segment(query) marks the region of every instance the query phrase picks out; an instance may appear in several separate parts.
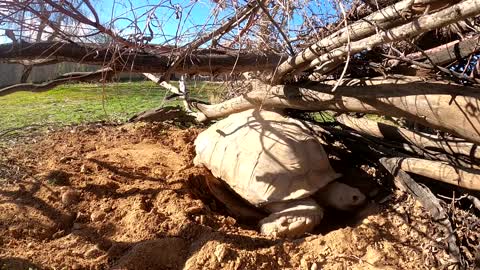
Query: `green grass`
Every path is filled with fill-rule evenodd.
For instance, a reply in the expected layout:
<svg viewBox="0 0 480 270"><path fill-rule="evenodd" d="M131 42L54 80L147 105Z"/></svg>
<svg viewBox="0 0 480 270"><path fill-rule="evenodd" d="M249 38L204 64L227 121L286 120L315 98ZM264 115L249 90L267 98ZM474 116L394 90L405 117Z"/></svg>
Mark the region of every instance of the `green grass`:
<svg viewBox="0 0 480 270"><path fill-rule="evenodd" d="M316 112L312 113L313 119L318 122L321 123L331 123L335 122L335 119L331 113L327 111L323 111L321 112Z"/></svg>
<svg viewBox="0 0 480 270"><path fill-rule="evenodd" d="M130 83L94 84L70 84L57 87L51 90L39 93L23 92L17 92L0 98L0 134L5 131L35 125L66 125L100 121L117 122L124 122L136 113L149 109L159 107L163 105L176 105L181 103L177 100L171 101L165 101L165 97L169 95L164 88L160 87L152 82L134 82ZM211 83L198 82L187 85L193 96L207 100L212 95L217 95L221 90L221 85Z"/></svg>

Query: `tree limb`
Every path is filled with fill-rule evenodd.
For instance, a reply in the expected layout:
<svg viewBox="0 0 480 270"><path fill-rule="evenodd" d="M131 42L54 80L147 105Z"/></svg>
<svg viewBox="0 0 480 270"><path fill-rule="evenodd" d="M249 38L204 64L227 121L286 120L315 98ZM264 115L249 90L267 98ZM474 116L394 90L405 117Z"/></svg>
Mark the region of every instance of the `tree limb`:
<svg viewBox="0 0 480 270"><path fill-rule="evenodd" d="M38 59L34 60L0 60L1 62L5 62L11 64L17 64L27 66L42 66L55 64L59 63L59 61L55 59Z"/></svg>
<svg viewBox="0 0 480 270"><path fill-rule="evenodd" d="M464 261L460 252L452 226L447 214L436 197L434 195L428 188L417 183L404 171L399 167L396 159L386 158L382 158L378 161L393 175L395 185L401 190L410 194L429 212L435 222L441 226L447 246L446 247L452 259L453 263L464 265Z"/></svg>
<svg viewBox="0 0 480 270"><path fill-rule="evenodd" d="M191 109L188 100L184 97L188 97L188 93L180 91L180 89L171 84L164 80L160 77L150 73L143 73L144 76L159 85L166 89L175 94L183 97L183 101L184 107L187 112L191 112Z"/></svg>
<svg viewBox="0 0 480 270"><path fill-rule="evenodd" d="M343 63L344 59L349 52L352 54L366 50L370 50L374 47L379 45L411 38L434 29L439 28L463 19L480 14L480 0L467 0L455 5L431 14L424 15L409 23L387 30L378 30L378 33L373 35L350 43L349 46L343 46L333 50L324 52L312 51L306 55L302 54L293 59L289 59L283 64L280 66L273 80L274 82L278 82L281 77L289 70L295 69L295 74L304 70L321 66L325 63L329 63L329 69L323 69L318 72L325 73L329 72L339 64ZM298 64L293 61L298 58L299 62Z"/></svg>
<svg viewBox="0 0 480 270"><path fill-rule="evenodd" d="M350 35L350 41L356 41L368 37L376 33L380 29L387 29L400 24L406 20L404 14L410 11L413 5L427 5L439 0L404 0L373 13L349 25L348 28L343 28L310 46L302 52L298 53L294 56L290 57L280 65L273 79L275 83L279 82L287 74L295 70L295 72L305 69L308 64L319 56L324 54L347 43L348 35Z"/></svg>
<svg viewBox="0 0 480 270"><path fill-rule="evenodd" d="M218 118L237 112L256 107L292 108L302 110L314 111L331 110L341 112L354 112L371 113L399 117L405 117L430 127L443 130L480 145L480 90L464 86L435 83L396 83L391 80L385 80L383 84L376 85L365 79L362 86L339 86L335 93L331 93L331 86L324 84L319 84L305 87L290 85L268 86L258 83L253 85L254 91L221 103L213 105L196 104L197 108L208 118Z"/></svg>
<svg viewBox="0 0 480 270"><path fill-rule="evenodd" d="M82 45L73 43L53 42L43 42L37 43L17 42L19 43L0 44L0 62L7 62L11 60L34 60L40 58L62 62L73 62L96 65L103 65L106 59L111 59L109 67L116 71L127 71L141 73L165 73L171 65L172 57L176 55L171 50L160 47L153 49L139 51L126 48L120 48L117 53L108 48L87 44ZM252 71L273 71L275 67L281 60L283 56L276 54L248 52L242 53L229 51L213 50L197 50L191 53L174 71L182 73L197 74L202 73L207 74L211 74Z"/></svg>
<svg viewBox="0 0 480 270"><path fill-rule="evenodd" d="M474 84L480 84L480 80L475 78L471 78L464 74L456 72L450 69L439 66L437 64L431 63L434 62L429 60L431 59L426 60L426 62L419 62L403 56L394 56L382 54L382 56L383 56L387 58L394 59L406 62L410 64L418 66L418 67L427 69L436 70L446 75L450 75L451 77L455 78L457 82L460 82L465 81Z"/></svg>
<svg viewBox="0 0 480 270"><path fill-rule="evenodd" d="M415 132L405 129L363 118L356 118L345 115L342 115L335 118L341 123L351 128L360 133L383 139L409 143L414 145L419 148L427 150L442 152L454 155L463 155L475 160L471 161L478 164L480 161L480 150L477 145L467 142L463 142L456 140L449 140L449 139L422 133Z"/></svg>
<svg viewBox="0 0 480 270"><path fill-rule="evenodd" d="M74 81L79 82L85 82L103 80L108 79L116 73L111 69L107 68L105 69L101 69L97 71L91 72L73 72L64 74L57 78L53 80L42 83L37 84L33 83L24 83L16 84L9 86L0 89L0 96L4 96L10 94L14 92L20 91L41 92L49 90L59 85Z"/></svg>
<svg viewBox="0 0 480 270"><path fill-rule="evenodd" d="M426 63L432 63L438 65L443 65L466 57L480 50L480 35L475 35L475 36L459 41L458 40L445 44L439 46L425 51L424 53L430 58L430 61L426 60ZM427 57L421 52L417 52L404 56L407 58L418 61L424 60Z"/></svg>
<svg viewBox="0 0 480 270"><path fill-rule="evenodd" d="M180 53L177 57L172 64L168 69L164 75L164 80L169 81L170 76L177 68L180 64L184 63L184 59L193 51L216 36L220 36L226 33L249 17L250 14L256 10L261 2L256 3L253 0L252 3L249 3L241 10L231 18L224 23L218 28L214 31L210 33L201 36L195 40L183 47L187 48Z"/></svg>
<svg viewBox="0 0 480 270"><path fill-rule="evenodd" d="M434 29L442 27L460 20L478 15L480 12L480 0L466 0L455 5L432 14L424 15L416 19L412 22L395 28L384 31L381 31L377 34L351 43L350 46L351 53L357 53L366 50L370 50L374 47L379 45L411 38ZM322 55L321 55L310 63L305 69L316 67L327 61L332 60L341 62L348 52L348 48L344 46L335 50ZM298 72L302 70L298 68L294 71ZM321 72L327 73L330 70L325 70Z"/></svg>
<svg viewBox="0 0 480 270"><path fill-rule="evenodd" d="M464 169L456 167L440 161L434 161L416 158L389 158L389 160L395 164L399 168L405 171L446 183L468 189L473 190L480 191L480 171L472 169Z"/></svg>

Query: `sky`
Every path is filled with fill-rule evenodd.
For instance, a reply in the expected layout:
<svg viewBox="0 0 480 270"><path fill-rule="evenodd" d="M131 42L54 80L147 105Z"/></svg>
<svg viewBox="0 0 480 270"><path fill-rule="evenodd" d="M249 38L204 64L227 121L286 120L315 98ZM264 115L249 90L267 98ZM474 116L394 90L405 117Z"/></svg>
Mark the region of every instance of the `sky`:
<svg viewBox="0 0 480 270"><path fill-rule="evenodd" d="M127 4L121 0L104 0L99 5L99 14L104 24L112 21L112 17L117 18L122 17L127 19L115 20L115 29L123 29L122 34L127 35L136 31L131 26L131 19L138 18L140 30L144 31L149 14L153 12L156 16L152 18L152 29L155 33L155 38L154 43L162 43L167 42L178 33L197 33L199 29L194 30L191 28L198 25L202 25L215 22L215 19L212 15L212 10L217 6L213 2L208 0L200 1L157 1L131 0L132 5ZM230 15L227 12L221 12L220 18ZM158 7L154 8L159 2L163 4ZM131 6L134 6L134 12L131 12ZM207 24L206 28L210 27Z"/></svg>
<svg viewBox="0 0 480 270"><path fill-rule="evenodd" d="M147 22L151 22L154 38L150 43L163 44L167 43L171 45L184 44L192 40L203 33L211 31L222 21L233 16L232 11L228 9L222 10L213 0L110 0L90 0L94 5L100 18L102 24L112 28L125 38L136 33L145 31ZM335 13L332 7L332 0L296 0L297 4L309 3L309 8L299 12L312 13ZM290 29L298 29L304 22L302 18L297 14L290 19ZM247 0L228 0L243 6ZM0 43L11 42L0 34ZM135 29L132 25L134 20L138 21L139 28ZM93 21L93 13L88 15ZM213 11L216 11L217 16L213 16ZM177 36L181 38L174 38Z"/></svg>
<svg viewBox="0 0 480 270"><path fill-rule="evenodd" d="M155 33L156 39L152 42L163 43L167 42L166 38L175 36L178 30L182 33L186 33L192 27L197 24L202 24L206 22L212 23L211 12L216 4L209 0L190 1L174 0L96 0L90 0L94 5L100 19L101 23L107 26L111 26L113 21L114 29L120 33L124 37L139 31L132 27L132 20L138 19L138 24L140 27L140 31L144 31L147 20L152 11L156 15L152 18L154 27L152 27ZM2 33L0 33L0 44L12 42ZM92 13L87 15L91 20L95 20ZM7 28L14 29L13 27L3 26L0 29ZM89 10L84 5L83 10ZM180 16L177 20L176 14ZM221 14L225 16L228 14Z"/></svg>
<svg viewBox="0 0 480 270"><path fill-rule="evenodd" d="M123 29L121 33L123 37L133 34L136 30L131 27L131 19L138 17L138 23L140 30L144 32L149 12L153 12L156 16L153 19L152 27L155 37L152 43L161 44L167 43L172 45L177 44L184 44L192 40L203 33L214 29L214 23L216 24L234 15L230 9L219 9L219 7L213 0L127 0L96 0L97 6L102 23L107 24L114 18L124 17L123 19L115 20L115 24L114 28L118 30ZM326 13L337 14L332 5L334 0L296 0L297 4L304 3L308 3L309 10L306 9L298 12L327 14ZM296 12L290 21L290 29L297 29L305 22ZM243 6L247 1L245 0L226 0ZM184 7L175 11L174 7ZM180 39L175 39L175 36L180 36ZM213 15L214 12L219 15ZM159 6L154 9L157 4Z"/></svg>

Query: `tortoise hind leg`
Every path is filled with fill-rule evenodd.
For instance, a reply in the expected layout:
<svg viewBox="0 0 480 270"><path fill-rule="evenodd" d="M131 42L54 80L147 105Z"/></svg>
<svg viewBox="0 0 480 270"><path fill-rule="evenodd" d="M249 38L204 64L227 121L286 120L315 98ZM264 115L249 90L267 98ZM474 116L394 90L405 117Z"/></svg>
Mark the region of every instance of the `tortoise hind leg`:
<svg viewBox="0 0 480 270"><path fill-rule="evenodd" d="M301 236L307 232L312 231L316 225L318 225L323 217L323 210L312 198L308 198L304 199L296 200L293 201L272 203L264 206L264 209L268 210L271 214L259 222L261 234L293 238Z"/></svg>
<svg viewBox="0 0 480 270"><path fill-rule="evenodd" d="M224 204L230 213L232 215L246 221L259 220L265 217L265 214L256 209L252 206L248 204L245 200L231 190L226 183L218 179L210 173L206 177L206 183L208 188L213 195L217 199Z"/></svg>

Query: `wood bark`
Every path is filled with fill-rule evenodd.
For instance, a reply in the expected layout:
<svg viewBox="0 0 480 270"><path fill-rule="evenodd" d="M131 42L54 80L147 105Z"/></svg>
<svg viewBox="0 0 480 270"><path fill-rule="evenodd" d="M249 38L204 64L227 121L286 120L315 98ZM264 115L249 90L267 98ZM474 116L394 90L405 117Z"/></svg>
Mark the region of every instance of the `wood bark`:
<svg viewBox="0 0 480 270"><path fill-rule="evenodd" d="M468 0L460 2L460 3L435 13L422 16L409 23L403 25L386 31L380 31L376 34L366 38L356 41L324 54L320 55L314 60L304 69L296 69L296 72L310 68L314 68L330 61L341 63L343 62L348 53L353 54L358 53L364 50L370 50L374 47L379 45L411 38L432 30L442 27L460 20L478 15L480 12L480 0ZM329 70L324 70L323 72L329 72Z"/></svg>
<svg viewBox="0 0 480 270"><path fill-rule="evenodd" d="M446 243L446 248L450 255L453 263L460 265L463 269L464 264L464 260L459 249L453 228L446 212L441 205L439 201L435 196L428 188L417 183L404 171L397 164L395 159L386 158L382 158L378 161L393 175L395 185L401 190L410 194L428 211L434 221L439 225L443 232L444 236L444 240Z"/></svg>
<svg viewBox="0 0 480 270"><path fill-rule="evenodd" d="M115 52L109 48L103 48L89 44L84 45L72 43L54 42L43 42L37 43L18 42L18 43L0 44L0 62L7 62L10 60L34 60L42 57L50 61L67 62L74 62L86 64L99 65L108 64L110 68L116 71L128 71L140 73L164 73L169 69L175 58L176 53L169 49L161 47L144 51L138 51L125 48ZM212 74L238 72L253 71L272 71L284 57L278 54L258 53L253 52L243 53L235 51L215 50L196 50L186 56L182 63L177 66L174 71L176 72L192 74Z"/></svg>
<svg viewBox="0 0 480 270"><path fill-rule="evenodd" d="M20 91L40 92L49 90L59 85L74 81L75 82L82 82L101 81L110 79L115 73L112 69L108 68L92 72L75 72L67 73L53 80L42 83L22 83L9 86L0 89L0 96L4 96L15 92Z"/></svg>
<svg viewBox="0 0 480 270"><path fill-rule="evenodd" d="M430 49L425 51L424 53L420 52L413 53L405 56L407 58L419 61L424 61L429 64L442 65L458 60L460 60L480 50L480 34L473 37L467 38L461 41L455 41ZM428 56L428 59L425 57Z"/></svg>
<svg viewBox="0 0 480 270"><path fill-rule="evenodd" d="M321 134L327 134L334 140L340 139L348 148L355 152L374 153L371 157L366 157L365 155L362 157L372 162L376 162L379 156L402 157L408 158L413 157L419 157L425 159L441 161L459 167L480 170L480 166L473 164L469 159L462 156L455 156L427 150L405 143L399 143L392 141L383 140L368 136L369 137L350 131L350 130L324 126L320 128L315 125L311 124L307 126L316 131L318 137Z"/></svg>
<svg viewBox="0 0 480 270"><path fill-rule="evenodd" d="M406 24L389 29L382 29L375 27L376 34L370 35L358 40L348 43L344 40L340 47L322 51L322 47L316 44L299 54L293 57L288 59L280 66L272 79L272 83L279 83L286 74L294 70L296 74L302 71L309 69L318 68L317 72L324 74L329 72L345 61L346 57L366 50L370 50L376 46L402 40L412 38L426 32L445 26L463 19L475 16L480 13L480 0L466 0L432 14L426 14ZM347 30L347 35L351 32Z"/></svg>
<svg viewBox="0 0 480 270"><path fill-rule="evenodd" d="M197 104L196 107L208 118L218 118L237 112L256 107L265 107L288 108L311 111L333 110L339 112L354 112L369 113L399 117L405 117L430 127L443 130L474 143L480 144L480 90L470 87L447 84L420 82L416 83L395 83L386 79L385 84L369 85L368 81L364 81L364 86L339 86L335 93L331 93L331 86L323 84L304 86L285 85L271 86L257 83L253 85L253 91L246 94L218 104L210 105Z"/></svg>
<svg viewBox="0 0 480 270"><path fill-rule="evenodd" d="M170 79L170 75L176 70L179 65L183 64L186 57L190 55L193 51L214 38L218 38L225 34L248 18L251 13L256 11L261 2L254 4L248 4L241 10L224 23L218 28L214 31L204 35L196 39L184 47L185 47L181 54L176 57L174 61L164 75L164 80L169 81Z"/></svg>
<svg viewBox="0 0 480 270"><path fill-rule="evenodd" d="M448 154L420 148L414 145L409 144L405 143L397 143L389 141L379 140L378 139L377 143L385 145L386 147L390 147L395 149L400 152L401 151L408 153L409 156L413 156L425 159L445 162L451 165L464 168L480 170L480 165L478 164L478 160L472 160L471 158L461 155L452 155Z"/></svg>
<svg viewBox="0 0 480 270"><path fill-rule="evenodd" d="M476 144L449 139L418 132L414 132L406 129L386 124L363 118L356 118L345 115L342 115L336 118L339 122L351 128L360 133L376 137L382 139L390 140L412 144L421 149L445 153L453 155L462 155L471 158L474 164L480 162L480 150Z"/></svg>
<svg viewBox="0 0 480 270"><path fill-rule="evenodd" d="M388 29L394 26L397 26L408 21L405 16L411 9L415 5L428 5L439 0L403 0L393 5L380 10L369 15L351 24L347 28L343 28L317 42L301 52L291 57L280 65L275 75L274 82L278 82L281 77L295 70L296 72L300 69L304 69L308 64L319 56L331 50L342 46L347 43L348 39L355 41L374 35L380 29Z"/></svg>
<svg viewBox="0 0 480 270"><path fill-rule="evenodd" d="M464 169L456 167L440 161L434 161L416 158L405 158L389 158L389 160L402 170L449 184L472 190L480 191L480 171L472 169Z"/></svg>

